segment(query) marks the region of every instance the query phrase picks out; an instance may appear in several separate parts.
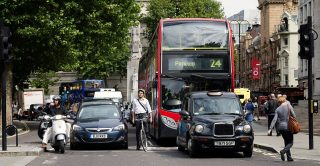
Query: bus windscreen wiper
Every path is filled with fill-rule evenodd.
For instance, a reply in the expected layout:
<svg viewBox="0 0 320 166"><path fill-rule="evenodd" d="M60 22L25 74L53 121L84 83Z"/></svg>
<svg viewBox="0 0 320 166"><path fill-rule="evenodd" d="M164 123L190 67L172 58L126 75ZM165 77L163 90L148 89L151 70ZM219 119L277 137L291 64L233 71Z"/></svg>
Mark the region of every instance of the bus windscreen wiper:
<svg viewBox="0 0 320 166"><path fill-rule="evenodd" d="M203 79L213 79L208 77L207 77L197 74L191 74L191 76Z"/></svg>
<svg viewBox="0 0 320 166"><path fill-rule="evenodd" d="M171 75L167 74L161 74L161 76L171 78L178 80L182 80L182 78Z"/></svg>
<svg viewBox="0 0 320 166"><path fill-rule="evenodd" d="M243 114L237 113L225 113L223 114L232 115L241 115Z"/></svg>

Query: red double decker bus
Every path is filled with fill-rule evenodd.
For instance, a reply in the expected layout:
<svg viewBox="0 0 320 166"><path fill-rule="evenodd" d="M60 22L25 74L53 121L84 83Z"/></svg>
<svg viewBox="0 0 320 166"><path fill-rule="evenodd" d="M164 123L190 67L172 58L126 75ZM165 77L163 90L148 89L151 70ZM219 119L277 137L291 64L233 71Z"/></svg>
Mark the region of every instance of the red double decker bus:
<svg viewBox="0 0 320 166"><path fill-rule="evenodd" d="M180 119L179 111L181 110L181 102L185 94L194 91L209 90L234 91L234 52L231 28L227 20L220 19L198 18L181 18L177 19L161 19L151 41L147 52L140 59L138 81L139 88L146 89L146 96L150 102L153 112L153 122L150 127L150 134L157 139L168 138L176 138L177 123Z"/></svg>

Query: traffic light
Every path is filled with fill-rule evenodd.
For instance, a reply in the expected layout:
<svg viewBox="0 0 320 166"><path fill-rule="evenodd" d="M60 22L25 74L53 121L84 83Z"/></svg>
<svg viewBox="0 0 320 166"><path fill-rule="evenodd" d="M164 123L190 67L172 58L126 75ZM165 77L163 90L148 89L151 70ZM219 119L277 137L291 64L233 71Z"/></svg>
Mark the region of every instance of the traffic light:
<svg viewBox="0 0 320 166"><path fill-rule="evenodd" d="M298 31L300 35L300 38L298 43L300 47L300 50L298 54L299 55L301 59L308 59L313 57L314 43L312 30L312 26L311 19L308 18L308 22L309 23L300 25L300 27Z"/></svg>
<svg viewBox="0 0 320 166"><path fill-rule="evenodd" d="M11 51L12 45L10 41L11 33L9 28L4 26L1 27L0 42L0 60L8 61L12 59L12 58L10 51Z"/></svg>

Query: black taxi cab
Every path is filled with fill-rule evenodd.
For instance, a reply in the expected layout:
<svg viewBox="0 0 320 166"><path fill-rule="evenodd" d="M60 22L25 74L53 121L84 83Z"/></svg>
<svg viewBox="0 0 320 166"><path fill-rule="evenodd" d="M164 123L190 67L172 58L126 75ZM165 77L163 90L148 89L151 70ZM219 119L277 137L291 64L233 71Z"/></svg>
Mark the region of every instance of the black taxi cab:
<svg viewBox="0 0 320 166"><path fill-rule="evenodd" d="M186 95L183 101L183 106L180 112L181 118L178 125L177 132L177 138L176 140L179 152L187 149L190 157L194 157L201 151L208 150L212 151L221 150L229 150L235 152L243 152L244 157L251 157L253 150L254 133L251 124L244 120L243 114L239 98L232 92L208 91L204 91L200 92L193 92Z"/></svg>

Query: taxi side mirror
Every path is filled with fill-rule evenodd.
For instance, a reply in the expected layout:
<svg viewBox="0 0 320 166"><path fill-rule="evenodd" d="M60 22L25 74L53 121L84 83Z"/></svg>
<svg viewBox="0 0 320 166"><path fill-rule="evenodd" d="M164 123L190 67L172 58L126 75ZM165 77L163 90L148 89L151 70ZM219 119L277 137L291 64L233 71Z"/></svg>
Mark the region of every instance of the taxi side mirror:
<svg viewBox="0 0 320 166"><path fill-rule="evenodd" d="M183 120L187 120L188 119L190 115L189 112L188 112L184 110L180 111L179 113Z"/></svg>

